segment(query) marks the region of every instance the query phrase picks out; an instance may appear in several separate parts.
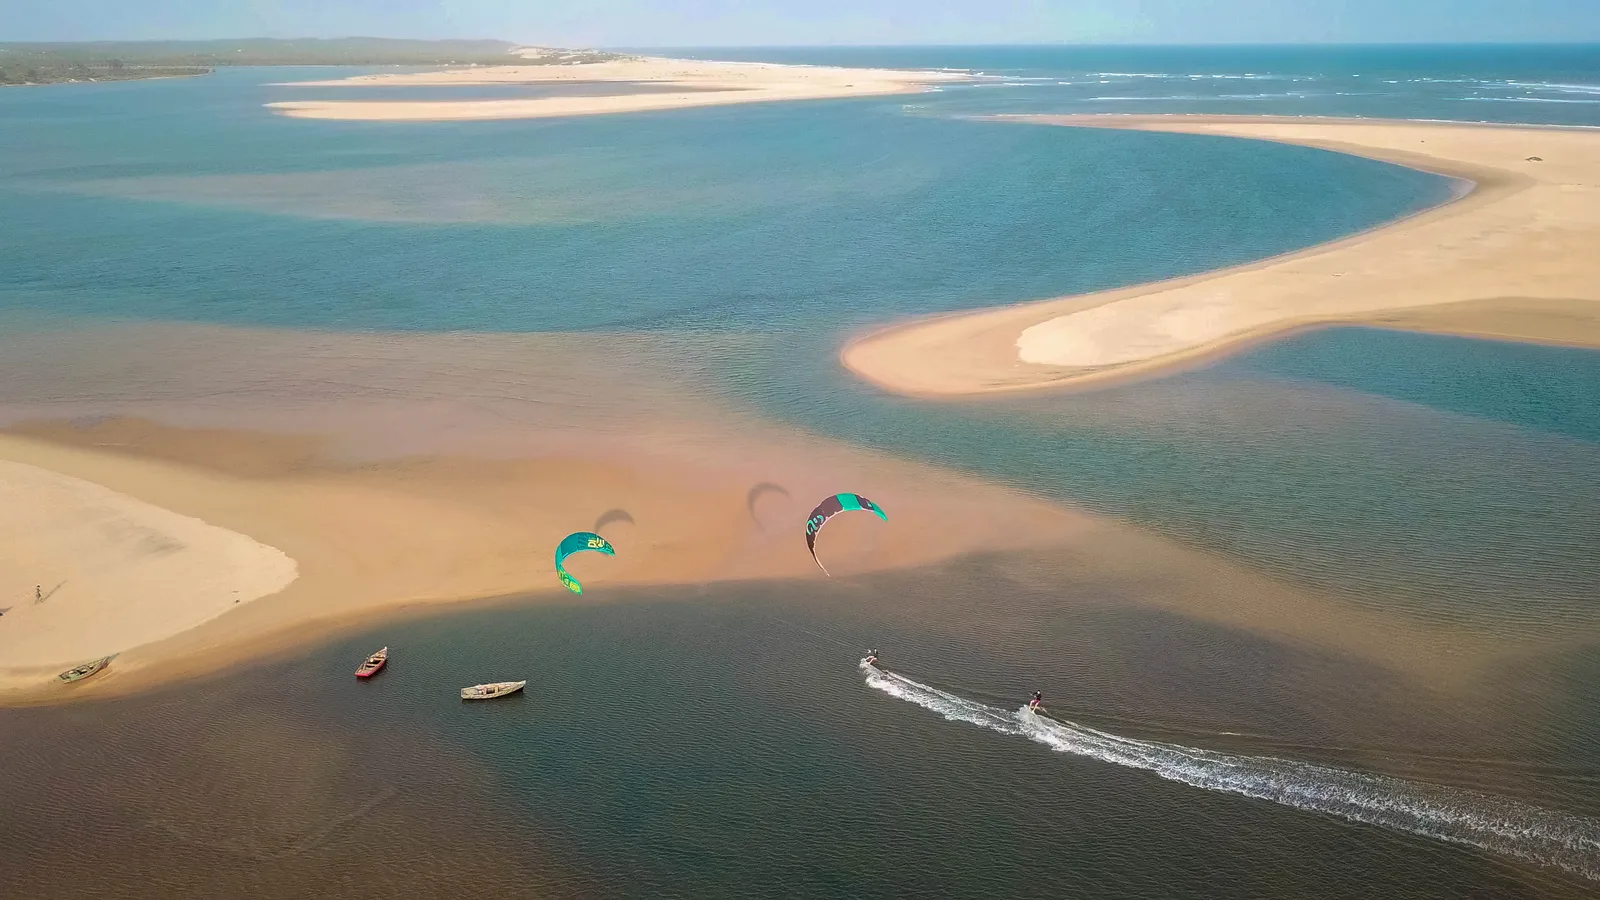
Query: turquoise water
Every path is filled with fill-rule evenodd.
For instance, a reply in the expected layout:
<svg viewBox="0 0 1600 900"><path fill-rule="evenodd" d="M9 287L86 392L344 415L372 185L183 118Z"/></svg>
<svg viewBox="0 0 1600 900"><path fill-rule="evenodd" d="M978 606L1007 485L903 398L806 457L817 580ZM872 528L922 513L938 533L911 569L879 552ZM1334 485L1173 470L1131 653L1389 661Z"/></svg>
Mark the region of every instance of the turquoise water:
<svg viewBox="0 0 1600 900"><path fill-rule="evenodd" d="M1332 153L1234 142L952 121L904 114L898 100L695 111L655 116L393 128L216 114L220 84L199 80L158 84L148 99L160 112L120 131L116 151L107 155L92 136L105 108L125 109L121 92L84 100L81 108L28 102L0 141L0 212L10 222L0 278L0 309L48 309L68 315L317 327L446 330L812 329L1101 288L1240 262L1311 244L1437 202L1448 190L1440 179ZM226 72L244 109L261 97L264 73Z"/></svg>
<svg viewBox="0 0 1600 900"><path fill-rule="evenodd" d="M1347 599L1349 603L1502 629L1507 634L1571 633L1592 639L1600 622L1596 547L1600 540L1600 354L1588 351L1343 327L1290 338L1200 370L1142 384L1089 393L933 407L924 402L885 398L827 364L773 367L764 354L750 355L735 384L761 409L875 446L920 455L1127 519ZM811 358L824 358L820 341Z"/></svg>
<svg viewBox="0 0 1600 900"><path fill-rule="evenodd" d="M1132 738L1478 791L1527 805L1545 830L1560 814L1600 817L1600 353L1351 328L1304 334L1186 374L1094 393L943 405L888 397L849 378L834 361L840 340L871 322L1135 283L1247 261L1336 237L1439 202L1449 185L1422 173L1310 149L1198 137L1017 126L952 118L980 112L1191 111L1405 116L1600 124L1600 62L1593 47L1309 51L1061 48L751 51L753 59L963 68L1008 74L1012 83L893 98L538 122L380 125L277 119L260 103L338 92L269 85L329 71L236 70L197 80L0 90L0 322L10 340L70 341L74 324L137 321L345 330L647 332L695 354L680 364L718 385L708 399L792 425L969 472L1095 510L1329 599L1333 626L1388 615L1397 643L1442 633L1483 664L1452 691L1329 647L1231 630L1203 618L1205 572L1179 566L1134 579L1091 556L963 560L943 569L834 585L635 592L620 607L484 611L410 624L200 686L100 707L0 714L0 730L47 737L0 746L0 758L38 789L4 808L0 895L77 896L94 880L270 896L381 883L446 897L461 878L513 895L858 896L1323 897L1583 896L1588 869L1540 844L1440 841L1452 814L1476 828L1496 807L1447 795L1420 830L1260 799L1043 744L972 722L1041 686L1080 722ZM491 663L535 677L541 690L506 706L463 708L430 695ZM854 659L868 642L966 707L892 697L865 684ZM113 840L87 848L66 839L72 810L106 791ZM385 681L347 686L345 661L376 641L401 650ZM53 741L80 748L61 760L28 749ZM1176 598L1164 613L1137 602L1154 591ZM277 809L258 822L236 816L233 805ZM11 385L4 396L23 409L31 387ZM70 847L80 866L45 865ZM207 771L198 791L176 776Z"/></svg>
<svg viewBox="0 0 1600 900"><path fill-rule="evenodd" d="M828 65L951 68L997 76L998 84L969 88L947 87L927 108L985 112L1186 112L1220 114L1351 116L1600 126L1600 44L1558 45L1447 45L1130 47L813 48L691 51L689 55Z"/></svg>

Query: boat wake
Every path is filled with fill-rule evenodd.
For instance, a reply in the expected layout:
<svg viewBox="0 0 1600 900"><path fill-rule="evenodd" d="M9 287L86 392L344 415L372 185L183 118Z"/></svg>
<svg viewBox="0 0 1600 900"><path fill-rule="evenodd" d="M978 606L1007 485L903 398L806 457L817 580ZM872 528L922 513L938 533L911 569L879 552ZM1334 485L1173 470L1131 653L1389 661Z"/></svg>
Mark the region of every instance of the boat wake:
<svg viewBox="0 0 1600 900"><path fill-rule="evenodd" d="M1007 735L1023 737L1061 751L1151 772L1163 778L1206 789L1242 795L1549 865L1594 880L1600 880L1600 820L1551 811L1484 793L1266 756L1245 756L1120 736L1078 724L1036 715L1023 706L1013 711L981 704L870 666L863 659L860 665L869 687L936 712L947 720L970 723Z"/></svg>

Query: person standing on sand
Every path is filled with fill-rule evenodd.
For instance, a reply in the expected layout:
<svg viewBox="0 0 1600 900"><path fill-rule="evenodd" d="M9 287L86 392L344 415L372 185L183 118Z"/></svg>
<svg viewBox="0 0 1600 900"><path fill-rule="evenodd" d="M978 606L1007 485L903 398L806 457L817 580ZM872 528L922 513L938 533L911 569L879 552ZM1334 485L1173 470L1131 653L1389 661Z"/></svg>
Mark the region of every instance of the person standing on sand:
<svg viewBox="0 0 1600 900"><path fill-rule="evenodd" d="M42 602L43 599L41 589L43 585L36 585L36 591L35 593L36 603Z"/></svg>

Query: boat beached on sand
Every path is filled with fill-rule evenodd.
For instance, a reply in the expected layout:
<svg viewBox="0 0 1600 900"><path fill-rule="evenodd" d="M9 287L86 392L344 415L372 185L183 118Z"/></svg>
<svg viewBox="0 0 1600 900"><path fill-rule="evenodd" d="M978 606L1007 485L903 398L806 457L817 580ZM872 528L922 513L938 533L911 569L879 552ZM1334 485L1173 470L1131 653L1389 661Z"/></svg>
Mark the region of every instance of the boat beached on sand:
<svg viewBox="0 0 1600 900"><path fill-rule="evenodd" d="M474 700L489 699L509 695L522 689L526 685L525 681L504 682L483 684L461 689L460 695L463 700Z"/></svg>
<svg viewBox="0 0 1600 900"><path fill-rule="evenodd" d="M81 665L62 673L58 676L63 682L70 683L90 677L105 668L112 660L114 656L109 656Z"/></svg>
<svg viewBox="0 0 1600 900"><path fill-rule="evenodd" d="M357 678L369 678L385 666L388 656L388 648L384 647L367 658L354 673Z"/></svg>

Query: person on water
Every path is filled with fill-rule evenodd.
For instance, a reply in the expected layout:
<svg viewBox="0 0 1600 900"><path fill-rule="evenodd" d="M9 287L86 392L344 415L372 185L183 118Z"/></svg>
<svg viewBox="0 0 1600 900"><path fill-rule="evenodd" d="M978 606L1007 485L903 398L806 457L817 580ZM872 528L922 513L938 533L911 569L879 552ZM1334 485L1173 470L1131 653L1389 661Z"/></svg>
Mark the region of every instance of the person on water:
<svg viewBox="0 0 1600 900"><path fill-rule="evenodd" d="M1028 704L1030 709L1036 711L1042 709L1042 692L1036 691Z"/></svg>
<svg viewBox="0 0 1600 900"><path fill-rule="evenodd" d="M878 651L875 647L867 652L867 662L869 665L876 666L878 661Z"/></svg>

